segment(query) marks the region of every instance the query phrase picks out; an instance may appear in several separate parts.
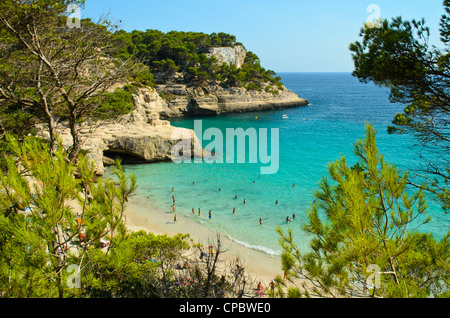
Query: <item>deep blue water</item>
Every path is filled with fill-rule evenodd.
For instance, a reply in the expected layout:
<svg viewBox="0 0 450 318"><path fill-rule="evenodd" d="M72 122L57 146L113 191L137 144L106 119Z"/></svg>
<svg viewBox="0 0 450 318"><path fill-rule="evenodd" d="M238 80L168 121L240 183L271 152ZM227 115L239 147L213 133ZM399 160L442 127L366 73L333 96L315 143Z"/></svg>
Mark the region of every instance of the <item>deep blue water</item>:
<svg viewBox="0 0 450 318"><path fill-rule="evenodd" d="M205 226L210 226L242 244L263 250L269 253L278 253L280 249L275 227L280 225L283 230L291 228L296 241L301 248L306 248L309 239L300 228L306 219L305 211L310 205L319 180L327 174L327 165L344 154L350 163L355 161L352 147L356 140L364 137L364 122L371 122L377 130L377 143L386 160L405 170L414 168L417 164L414 140L407 136L387 134L387 128L396 113L402 111L403 105L389 103L389 90L360 82L349 73L281 73L282 81L288 89L309 100L310 106L277 111L244 113L201 118L203 131L211 127L218 128L226 136L226 128L261 129L279 128L279 170L274 174L261 174L261 167L269 164L248 163L248 148L246 154L246 163L237 163L237 155L233 163L162 163L126 166L126 171L137 175L139 187L137 195L162 211L170 211L172 207L172 187L176 188L177 214L189 217ZM434 218L433 222L424 226L422 230L441 236L449 230L449 220L435 203L430 202L429 212ZM194 118L173 121L171 125L194 129ZM203 217L192 216L192 208L201 208ZM284 219L296 213L294 222L286 223ZM213 218L208 220L208 210L212 210ZM203 145L207 145L212 141L204 140ZM282 115L287 115L289 119L281 119ZM269 132L269 144L272 136ZM231 213L236 207L236 214ZM258 224L261 217L263 224Z"/></svg>

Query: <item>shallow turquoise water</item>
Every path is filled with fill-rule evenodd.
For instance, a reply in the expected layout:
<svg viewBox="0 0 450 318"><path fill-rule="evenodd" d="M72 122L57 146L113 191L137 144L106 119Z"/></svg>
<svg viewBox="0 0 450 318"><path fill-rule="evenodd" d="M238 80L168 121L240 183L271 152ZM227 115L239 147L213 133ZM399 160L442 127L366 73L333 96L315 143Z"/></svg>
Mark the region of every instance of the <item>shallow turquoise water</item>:
<svg viewBox="0 0 450 318"><path fill-rule="evenodd" d="M195 221L207 226L212 226L236 241L248 246L273 254L279 253L278 235L275 231L276 226L292 229L296 241L302 249L306 248L309 238L299 228L306 219L305 211L313 199L312 193L321 177L327 174L326 168L328 163L345 154L350 163L354 161L352 146L356 140L364 137L364 123L369 120L378 131L377 140L380 151L385 154L385 159L403 169L413 169L417 163L412 141L408 136L388 135L386 130L395 113L402 111L402 106L389 103L389 90L369 84L362 84L348 73L282 73L283 82L287 88L310 101L310 106L278 111L243 113L201 118L203 131L211 127L219 128L225 137L227 128L261 129L279 128L279 168L276 174L261 174L261 167L269 164L249 163L248 150L246 163L230 163L160 163L144 165L129 165L125 167L126 173L133 173L137 176L139 188L136 194L144 204L151 204L162 211L172 211L172 194L176 199L177 214L192 216L192 208L201 209L203 217L191 217ZM440 236L449 230L449 220L435 203L429 202L434 221L421 229ZM194 118L174 121L171 125L194 129ZM294 212L297 216L293 222L285 223L286 216L292 217ZM208 218L208 210L212 210L212 219ZM285 113L289 119L280 119ZM204 146L212 142L206 139ZM269 145L272 136L269 132ZM264 223L259 224L260 217Z"/></svg>

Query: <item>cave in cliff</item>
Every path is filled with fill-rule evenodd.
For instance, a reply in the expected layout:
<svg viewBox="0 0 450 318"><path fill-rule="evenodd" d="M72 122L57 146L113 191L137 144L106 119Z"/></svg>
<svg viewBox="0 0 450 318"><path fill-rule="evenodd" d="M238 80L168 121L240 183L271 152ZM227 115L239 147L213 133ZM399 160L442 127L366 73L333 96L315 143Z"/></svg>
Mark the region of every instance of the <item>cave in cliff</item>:
<svg viewBox="0 0 450 318"><path fill-rule="evenodd" d="M127 164L138 164L147 163L148 161L143 158L140 157L123 151L111 150L106 150L104 151L103 152L103 162L104 166L109 166L114 165L114 160L116 159L120 159L122 164L126 165Z"/></svg>

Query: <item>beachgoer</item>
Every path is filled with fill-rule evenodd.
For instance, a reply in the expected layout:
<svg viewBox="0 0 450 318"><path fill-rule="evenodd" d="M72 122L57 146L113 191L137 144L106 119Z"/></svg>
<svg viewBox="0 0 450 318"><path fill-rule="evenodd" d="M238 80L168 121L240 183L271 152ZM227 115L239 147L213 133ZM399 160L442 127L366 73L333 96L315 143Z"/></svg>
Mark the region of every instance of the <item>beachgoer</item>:
<svg viewBox="0 0 450 318"><path fill-rule="evenodd" d="M259 224L262 225L262 219L260 217L259 222Z"/></svg>
<svg viewBox="0 0 450 318"><path fill-rule="evenodd" d="M270 284L269 285L271 289L272 292L274 292L275 285L274 280L271 280Z"/></svg>
<svg viewBox="0 0 450 318"><path fill-rule="evenodd" d="M294 212L293 214L293 218L294 220L296 216Z"/></svg>
<svg viewBox="0 0 450 318"><path fill-rule="evenodd" d="M192 208L192 214L195 214L195 208Z"/></svg>
<svg viewBox="0 0 450 318"><path fill-rule="evenodd" d="M236 208L233 208L233 214L235 214L236 210Z"/></svg>
<svg viewBox="0 0 450 318"><path fill-rule="evenodd" d="M173 196L172 195L173 203L175 203L175 197Z"/></svg>
<svg viewBox="0 0 450 318"><path fill-rule="evenodd" d="M286 216L286 223L288 223L290 221L289 216Z"/></svg>
<svg viewBox="0 0 450 318"><path fill-rule="evenodd" d="M178 223L177 216L177 215L175 212L174 219L174 223Z"/></svg>
<svg viewBox="0 0 450 318"><path fill-rule="evenodd" d="M275 203L278 204L279 203L277 199Z"/></svg>
<svg viewBox="0 0 450 318"><path fill-rule="evenodd" d="M173 205L173 212L177 211L176 210L176 207L174 203Z"/></svg>
<svg viewBox="0 0 450 318"><path fill-rule="evenodd" d="M209 214L209 219L212 219L212 213L210 209Z"/></svg>
<svg viewBox="0 0 450 318"><path fill-rule="evenodd" d="M243 203L246 204L246 199L245 200L244 198Z"/></svg>
<svg viewBox="0 0 450 318"><path fill-rule="evenodd" d="M264 289L260 281L257 286L257 290L260 291L262 291Z"/></svg>
<svg viewBox="0 0 450 318"><path fill-rule="evenodd" d="M174 187L172 187L172 192L174 192Z"/></svg>
<svg viewBox="0 0 450 318"><path fill-rule="evenodd" d="M235 195L235 199L238 199L238 197L239 196Z"/></svg>
<svg viewBox="0 0 450 318"><path fill-rule="evenodd" d="M295 182L292 186L293 187L297 186L296 185Z"/></svg>
<svg viewBox="0 0 450 318"><path fill-rule="evenodd" d="M198 211L198 216L201 216L201 212L200 207Z"/></svg>
<svg viewBox="0 0 450 318"><path fill-rule="evenodd" d="M217 189L220 191L221 191L221 188Z"/></svg>

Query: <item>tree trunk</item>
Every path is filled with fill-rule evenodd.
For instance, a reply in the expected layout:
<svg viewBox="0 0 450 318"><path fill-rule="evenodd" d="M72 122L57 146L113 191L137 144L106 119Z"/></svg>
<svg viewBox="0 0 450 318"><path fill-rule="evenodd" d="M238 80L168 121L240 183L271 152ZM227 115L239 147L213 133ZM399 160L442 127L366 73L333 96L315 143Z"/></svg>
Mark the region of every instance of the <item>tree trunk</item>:
<svg viewBox="0 0 450 318"><path fill-rule="evenodd" d="M79 137L79 133L77 129L77 123L76 125L77 117L75 113L75 109L74 111L72 108L69 120L70 131L72 136L72 148L69 154L68 158L71 162L75 162L76 158L77 158L81 148L81 142Z"/></svg>

